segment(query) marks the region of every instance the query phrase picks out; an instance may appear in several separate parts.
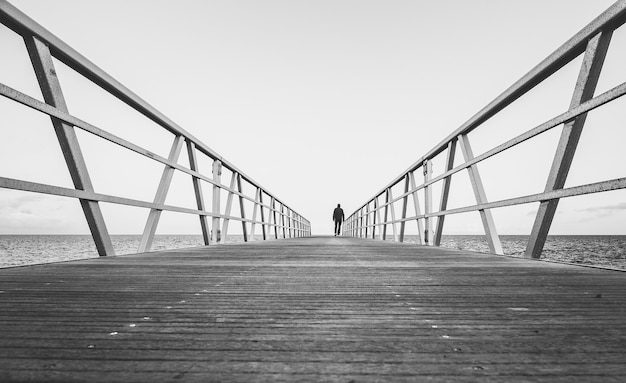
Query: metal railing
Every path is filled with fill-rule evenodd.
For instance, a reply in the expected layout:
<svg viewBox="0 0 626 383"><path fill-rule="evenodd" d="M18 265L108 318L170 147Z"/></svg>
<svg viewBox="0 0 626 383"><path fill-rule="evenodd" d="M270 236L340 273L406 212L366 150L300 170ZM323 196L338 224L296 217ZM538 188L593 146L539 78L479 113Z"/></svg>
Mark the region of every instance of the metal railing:
<svg viewBox="0 0 626 383"><path fill-rule="evenodd" d="M40 86L45 103L0 83L0 94L9 99L50 116L74 185L74 189L10 178L0 177L0 188L11 189L79 199L98 252L101 256L114 254L112 242L100 206L100 202L147 208L149 212L138 252L150 251L162 210L197 215L200 222L204 243L220 243L226 240L230 221L241 221L244 242L255 238L256 227L260 225L262 238L287 238L309 236L311 232L310 222L254 180L146 102L51 33L6 1L0 0L0 22L23 38ZM172 134L173 142L168 157L161 156L69 114L52 58L55 58ZM97 193L94 189L74 128L78 128L156 162L163 164L164 168L154 200L150 202ZM197 209L165 204L175 170L190 175L195 195ZM199 154L212 159L212 176L198 172ZM202 190L204 182L212 186L212 204L210 211L205 203ZM190 168L179 165L177 161L184 145L187 150ZM228 169L231 174L229 186L221 183L222 167ZM239 200L240 217L231 215L231 209L235 195ZM252 218L246 218L245 201L253 202ZM222 189L228 193L225 207L221 203L220 196Z"/></svg>
<svg viewBox="0 0 626 383"><path fill-rule="evenodd" d="M525 252L525 257L540 258L559 200L563 198L626 188L626 177L619 178L573 187L564 188L566 180L588 112L612 101L626 94L626 83L617 86L604 93L594 97L596 87L613 32L626 22L626 1L619 0L553 53L389 183L345 220L344 235L358 237L387 239L387 225L392 227L394 240L404 242L406 222L417 221L418 239L419 244L441 246L444 222L447 215L478 211L491 252L503 255L503 250L490 209L533 203L540 203ZM496 114L551 76L580 55L584 55L569 109L555 117L477 156L473 154L468 135ZM488 201L478 168L480 162L499 154L558 126L563 127L544 192L495 201ZM475 205L452 209L447 208L452 176L467 169L476 200ZM433 159L440 154L445 156L443 172L433 177ZM433 211L432 188L436 182L441 182L439 209ZM457 144L460 148L465 162L454 167L454 160ZM407 217L407 208L409 196L413 198L415 215ZM424 180L421 185L416 185L415 171L423 169ZM404 185L403 194L392 195L393 186L400 187L403 181ZM418 192L423 192L425 212L421 213ZM399 217L396 211L395 204L401 204ZM438 221L433 230L434 218Z"/></svg>

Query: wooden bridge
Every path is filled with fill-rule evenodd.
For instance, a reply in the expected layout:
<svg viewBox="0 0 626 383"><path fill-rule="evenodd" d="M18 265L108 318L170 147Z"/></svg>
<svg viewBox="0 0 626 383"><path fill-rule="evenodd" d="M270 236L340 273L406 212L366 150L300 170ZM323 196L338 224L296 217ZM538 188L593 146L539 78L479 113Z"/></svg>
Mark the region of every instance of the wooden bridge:
<svg viewBox="0 0 626 383"><path fill-rule="evenodd" d="M624 381L626 377L626 274L621 272L399 243L339 237L312 237L177 250L0 270L0 381L96 381L117 382L152 381L326 381L348 382L377 381Z"/></svg>
<svg viewBox="0 0 626 383"><path fill-rule="evenodd" d="M626 188L626 176L567 188L565 182L587 114L626 95L626 83L619 84L600 94L594 95L613 33L626 22L626 0L619 0L507 90L394 179L347 218L343 237L311 237L311 222L277 196L5 0L0 0L0 22L23 39L43 96L43 101L0 83L0 96L50 118L74 188L0 176L0 188L76 199L81 206L97 250L102 258L0 270L0 381L92 381L115 382L151 381L495 381L626 381L626 276L623 272L546 262L539 259L560 199ZM55 67L55 59L172 135L170 153L157 153L70 114ZM470 134L485 122L581 55L583 59L568 110L476 156L470 144ZM543 192L489 201L477 165L557 127L563 129ZM95 190L75 130L81 130L164 168L153 200L138 200ZM500 256L502 249L491 209L533 203L539 206L524 259ZM103 203L147 209L147 218L137 255L116 256L101 207ZM205 247L149 253L163 211L197 215ZM440 248L446 214L479 213L492 255ZM476 205L448 208L448 197L452 176L465 170L469 174ZM190 177L195 207L165 204L174 173ZM212 246L225 241L231 222L240 229L246 243ZM419 245L403 244L406 222L417 223ZM434 207L433 184L441 182L438 208ZM462 163L454 163L457 144L463 155ZM433 176L433 160L445 165ZM178 161L186 146L187 165ZM388 225L395 241L386 241ZM423 184L415 175L423 170Z"/></svg>

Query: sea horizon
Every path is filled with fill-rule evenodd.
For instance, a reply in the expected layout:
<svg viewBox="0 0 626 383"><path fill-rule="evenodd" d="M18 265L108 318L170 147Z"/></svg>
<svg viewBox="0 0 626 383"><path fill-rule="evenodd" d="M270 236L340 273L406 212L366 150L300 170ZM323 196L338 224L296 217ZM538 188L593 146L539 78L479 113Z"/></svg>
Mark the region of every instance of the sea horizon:
<svg viewBox="0 0 626 383"><path fill-rule="evenodd" d="M0 234L0 268L40 264L94 258L98 256L90 234ZM595 266L626 270L626 235L596 234L557 234L548 236L541 259L545 260L582 265ZM157 234L150 252L205 246L201 234ZM442 237L441 247L473 252L490 253L485 236L478 234L449 234ZM112 234L111 237L116 255L127 255L136 254L142 234ZM500 237L505 256L518 257L524 256L528 235L518 234L501 234ZM225 243L243 243L243 234L228 234ZM405 243L418 243L417 235L405 235ZM260 232L255 235L256 241L263 237ZM313 236L330 236L333 234L313 234ZM387 235L387 241L393 240L393 235ZM276 240L273 235L268 235L268 240Z"/></svg>

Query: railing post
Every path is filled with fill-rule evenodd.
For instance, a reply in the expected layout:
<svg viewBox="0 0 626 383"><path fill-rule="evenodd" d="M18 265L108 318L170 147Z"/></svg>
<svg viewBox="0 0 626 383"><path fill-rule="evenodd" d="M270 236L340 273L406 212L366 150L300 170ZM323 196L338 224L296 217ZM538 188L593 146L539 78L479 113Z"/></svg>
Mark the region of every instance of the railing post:
<svg viewBox="0 0 626 383"><path fill-rule="evenodd" d="M490 210L479 210L488 243L491 251L496 254L503 254L503 251L493 218ZM472 165L466 169L469 173L470 179L474 192L477 203L479 204L488 202L482 181L476 165ZM474 158L474 157L467 135L461 134L458 139L465 162L467 162Z"/></svg>
<svg viewBox="0 0 626 383"><path fill-rule="evenodd" d="M385 192L385 200L384 217L382 235L382 240L386 240L387 231L388 215L390 196L390 190L388 187Z"/></svg>
<svg viewBox="0 0 626 383"><path fill-rule="evenodd" d="M574 92L570 104L570 110L593 97L610 42L613 31L607 30L598 34L588 42ZM545 192L563 188L585 123L587 114L585 113L564 125L545 188ZM553 219L560 199L554 199L541 202L532 229L525 253L525 257L540 258Z"/></svg>
<svg viewBox="0 0 626 383"><path fill-rule="evenodd" d="M198 177L192 176L192 184L193 184L197 208L201 211L206 211L205 207L202 189L201 185L201 181ZM198 162L197 160L195 144L191 140L186 140L190 169L196 172L199 172ZM206 215L199 214L199 218L203 237L203 241L205 245L209 245L210 241L208 221Z"/></svg>
<svg viewBox="0 0 626 383"><path fill-rule="evenodd" d="M393 201L393 196L391 188L389 188L388 191L388 196L389 208L391 216L391 223L394 239L394 241L398 242L398 238L397 227L395 222L396 218L394 205L392 201Z"/></svg>
<svg viewBox="0 0 626 383"><path fill-rule="evenodd" d="M425 197L425 215L432 213L432 189L431 185L427 185L424 189ZM428 215L425 219L424 241L426 245L432 245L431 237L432 229L432 219ZM423 162L424 184L428 183L432 177L432 160L426 160Z"/></svg>
<svg viewBox="0 0 626 383"><path fill-rule="evenodd" d="M357 219L357 224L359 227L358 234L359 238L363 238L363 208L360 208L359 211L359 216Z"/></svg>
<svg viewBox="0 0 626 383"><path fill-rule="evenodd" d="M230 182L229 186L229 190L224 214L226 216L230 216L231 212L233 198L234 194L233 192L238 173L232 173ZM222 225L222 233L220 243L226 243L228 232L230 218L224 218Z"/></svg>
<svg viewBox="0 0 626 383"><path fill-rule="evenodd" d="M369 229L370 213L370 206L369 201L368 204L366 206L366 213L365 232L365 238L368 238Z"/></svg>
<svg viewBox="0 0 626 383"><path fill-rule="evenodd" d="M381 208L379 207L377 211L378 212L378 216L379 226L383 225L383 228L379 228L379 240L384 240L384 229L383 231L384 226L384 222L382 218L381 217ZM378 200L378 196L377 195L376 200ZM386 218L385 219L386 221Z"/></svg>
<svg viewBox="0 0 626 383"><path fill-rule="evenodd" d="M213 185L212 204L212 213L220 216L220 204L221 188L215 184ZM220 218L215 216L212 219L212 235L211 235L213 243L218 243L220 238L220 232L219 234L220 224ZM221 185L221 181L222 163L218 160L214 160L213 163L212 174L213 172L213 181L219 185Z"/></svg>
<svg viewBox="0 0 626 383"><path fill-rule="evenodd" d="M263 190L261 190L259 196L259 204L261 220L261 224L262 230L263 240L267 240L266 226L264 210L263 203Z"/></svg>
<svg viewBox="0 0 626 383"><path fill-rule="evenodd" d="M247 225L245 219L244 199L242 195L239 195L240 212L242 220L242 228L243 232L244 242L248 242L247 229ZM240 174L237 174L237 189L239 193L242 193L242 185L241 178Z"/></svg>
<svg viewBox="0 0 626 383"><path fill-rule="evenodd" d="M271 199L272 214L274 223L274 229L275 239L278 239L278 222L277 222L275 198L273 196Z"/></svg>
<svg viewBox="0 0 626 383"><path fill-rule="evenodd" d="M257 212L259 204L259 200L261 192L261 190L258 186L256 189L254 206L253 207L253 211L251 227L251 232L250 237L251 235L251 240L254 241L255 239L255 232L257 217Z"/></svg>
<svg viewBox="0 0 626 383"><path fill-rule="evenodd" d="M376 227L377 223L376 220L378 212L377 201L379 199L375 198L374 201L373 221L372 234L372 239L375 239L376 233Z"/></svg>
<svg viewBox="0 0 626 383"><path fill-rule="evenodd" d="M285 237L286 239L286 226L285 217L284 206L285 205L281 204L281 219L282 225L281 225L283 237L282 235L283 240Z"/></svg>
<svg viewBox="0 0 626 383"><path fill-rule="evenodd" d="M414 208L416 216L420 216L421 212L419 204L419 200L418 193L416 189L416 184L414 172L409 172L409 176L410 186L412 191L412 195L414 204ZM423 225L419 217L416 221L418 232L418 244L424 245L425 243L423 233L424 235L424 230Z"/></svg>
<svg viewBox="0 0 626 383"><path fill-rule="evenodd" d="M407 212L408 194L407 195L409 188L409 177L407 173L404 178L405 178L405 183L404 192L405 196L403 197L403 201L401 217L402 220L400 224L400 229L399 240L400 242L404 242L405 227L405 221Z"/></svg>
<svg viewBox="0 0 626 383"><path fill-rule="evenodd" d="M293 238L292 233L292 219L291 214L292 216L292 210L289 208L287 208L287 218L288 230L288 234L289 238Z"/></svg>
<svg viewBox="0 0 626 383"><path fill-rule="evenodd" d="M444 178L442 188L439 209L440 212L446 210L451 182L451 175ZM448 172L453 168L456 149L456 140L452 140L448 143L448 147L444 172ZM442 237L445 215L438 216L436 229L434 237L434 246L440 246Z"/></svg>
<svg viewBox="0 0 626 383"><path fill-rule="evenodd" d="M138 252L145 252L150 250L155 234L161 214L161 210L155 209L151 209L148 216L141 240L139 245ZM161 204L165 202L167 195L175 169L166 164L154 199L154 203ZM178 135L174 139L168 158L169 161L173 162L177 162L181 151L184 139L182 135Z"/></svg>
<svg viewBox="0 0 626 383"><path fill-rule="evenodd" d="M24 41L43 96L46 103L64 112L68 112L67 106L48 46L33 36L24 36ZM74 185L75 189L93 192L94 190L84 158L73 126L67 124L51 116L52 124L62 151L66 164ZM80 199L80 203L95 244L99 256L114 255L114 248L101 210L98 202Z"/></svg>

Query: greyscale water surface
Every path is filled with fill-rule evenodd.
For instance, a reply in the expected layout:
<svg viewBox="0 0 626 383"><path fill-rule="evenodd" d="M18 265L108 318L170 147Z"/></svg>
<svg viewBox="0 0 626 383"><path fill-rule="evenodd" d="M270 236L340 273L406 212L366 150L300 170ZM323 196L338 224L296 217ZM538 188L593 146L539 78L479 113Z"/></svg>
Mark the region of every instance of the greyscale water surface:
<svg viewBox="0 0 626 383"><path fill-rule="evenodd" d="M98 257L91 235L0 235L0 267L5 267L73 260ZM602 266L626 270L626 236L610 235L557 235L549 236L542 255L542 259L578 264ZM489 248L484 236L476 235L449 235L442 238L442 247L479 252L488 253ZM202 235L156 235L151 251L203 246ZM500 237L505 255L522 257L529 236L521 235L501 235ZM113 235L112 240L116 253L120 255L136 253L142 235ZM243 235L229 235L226 242L231 243L243 242ZM407 235L404 240L408 243L417 243L417 236Z"/></svg>

